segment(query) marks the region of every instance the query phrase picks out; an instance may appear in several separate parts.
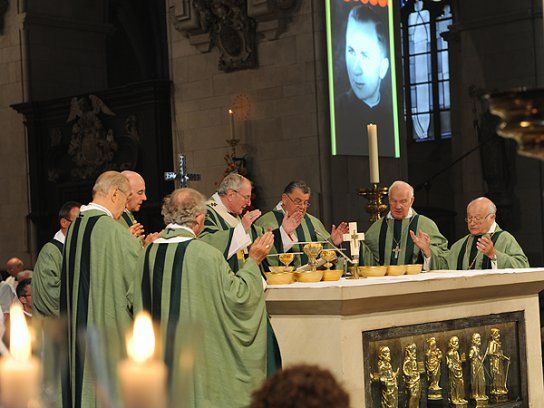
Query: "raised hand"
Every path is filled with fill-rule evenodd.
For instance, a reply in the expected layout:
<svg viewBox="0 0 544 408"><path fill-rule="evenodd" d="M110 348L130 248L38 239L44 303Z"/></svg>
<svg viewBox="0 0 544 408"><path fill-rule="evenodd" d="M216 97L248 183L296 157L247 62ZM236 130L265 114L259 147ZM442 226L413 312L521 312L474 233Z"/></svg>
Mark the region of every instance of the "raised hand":
<svg viewBox="0 0 544 408"><path fill-rule="evenodd" d="M334 245L338 246L342 243L343 239L343 235L349 233L349 227L347 223L345 222L341 222L337 227L333 224L330 236L331 234L331 240L333 241Z"/></svg>
<svg viewBox="0 0 544 408"><path fill-rule="evenodd" d="M255 239L249 250L249 257L255 260L259 265L269 253L272 247L274 240L274 235L270 231Z"/></svg>
<svg viewBox="0 0 544 408"><path fill-rule="evenodd" d="M291 234L297 229L301 222L303 218L303 212L299 210L297 210L291 214L290 215L287 211L284 217L282 222L282 226L286 233L290 235Z"/></svg>
<svg viewBox="0 0 544 408"><path fill-rule="evenodd" d="M430 242L430 236L422 231L423 230L419 230L417 236L411 229L410 231L410 235L414 243L421 251L427 258L431 257Z"/></svg>
<svg viewBox="0 0 544 408"><path fill-rule="evenodd" d="M143 246L145 247L160 237L161 232L157 232L155 233L151 233L146 236L144 240L143 238Z"/></svg>
<svg viewBox="0 0 544 408"><path fill-rule="evenodd" d="M256 210L246 212L242 218L242 224L246 233L248 232L253 222L259 218L261 214L260 210L256 209Z"/></svg>
<svg viewBox="0 0 544 408"><path fill-rule="evenodd" d="M485 236L479 238L477 243L476 245L477 249L487 256L491 259L493 259L496 257L496 253L493 242L492 241L489 237Z"/></svg>

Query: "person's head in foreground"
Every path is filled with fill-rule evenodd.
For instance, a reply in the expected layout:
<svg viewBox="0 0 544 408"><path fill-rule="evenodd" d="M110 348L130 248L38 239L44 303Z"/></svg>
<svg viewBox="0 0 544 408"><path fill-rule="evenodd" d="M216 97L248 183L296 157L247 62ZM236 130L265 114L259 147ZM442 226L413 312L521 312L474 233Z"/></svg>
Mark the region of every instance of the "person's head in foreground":
<svg viewBox="0 0 544 408"><path fill-rule="evenodd" d="M313 365L297 365L277 372L265 382L261 388L253 393L250 408L349 408L349 396L329 371Z"/></svg>

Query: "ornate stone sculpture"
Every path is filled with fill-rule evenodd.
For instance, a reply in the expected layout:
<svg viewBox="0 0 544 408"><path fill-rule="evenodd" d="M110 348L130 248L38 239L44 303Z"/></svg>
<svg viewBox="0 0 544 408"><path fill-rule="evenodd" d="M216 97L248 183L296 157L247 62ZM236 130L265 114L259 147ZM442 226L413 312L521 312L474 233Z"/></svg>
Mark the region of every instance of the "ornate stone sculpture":
<svg viewBox="0 0 544 408"><path fill-rule="evenodd" d="M428 349L425 355L425 366L427 375L428 387L427 398L430 400L442 400L442 388L439 386L441 373L441 369L442 351L437 347L436 338L431 336L427 341Z"/></svg>
<svg viewBox="0 0 544 408"><path fill-rule="evenodd" d="M423 370L418 367L416 347L416 343L412 343L405 347L405 355L403 363L403 372L407 395L407 408L419 408L421 396L421 380L420 375Z"/></svg>
<svg viewBox="0 0 544 408"><path fill-rule="evenodd" d="M476 403L476 407L481 407L487 405L488 398L486 394L486 389L484 367L484 356L481 355L480 346L481 348L481 337L479 333L474 333L472 336L472 344L469 353L469 357L471 364L471 397Z"/></svg>
<svg viewBox="0 0 544 408"><path fill-rule="evenodd" d="M380 346L378 354L378 373L370 373L371 381L380 383L381 389L381 408L398 408L398 387L397 380L399 369L393 371L391 360L390 349L386 346Z"/></svg>
<svg viewBox="0 0 544 408"><path fill-rule="evenodd" d="M449 403L455 408L463 408L467 407L467 401L465 398L464 383L462 363L466 360L465 353L459 354L459 340L457 336L450 337L448 344L448 350L446 358L449 376Z"/></svg>
<svg viewBox="0 0 544 408"><path fill-rule="evenodd" d="M510 362L510 358L504 355L500 338L500 330L497 328L492 328L490 332L490 337L487 348L487 355L489 360L491 383L490 393L492 401L498 402L507 400L508 396L507 380Z"/></svg>
<svg viewBox="0 0 544 408"><path fill-rule="evenodd" d="M99 115L101 112L107 115L114 116L115 114L103 103L101 99L94 95L89 95L89 97L77 98L74 97L71 102L71 108L67 122L72 123L72 135L68 149L68 153L77 167L72 170L73 176L82 179L88 179L107 169L108 164L111 162L118 147L112 129L105 129Z"/></svg>

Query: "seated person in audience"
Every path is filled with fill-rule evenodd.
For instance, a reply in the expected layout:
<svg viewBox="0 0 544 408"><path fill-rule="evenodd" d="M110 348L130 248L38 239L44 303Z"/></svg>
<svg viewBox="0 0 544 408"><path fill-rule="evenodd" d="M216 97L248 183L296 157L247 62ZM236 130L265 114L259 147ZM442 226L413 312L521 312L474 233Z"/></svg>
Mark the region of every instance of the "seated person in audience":
<svg viewBox="0 0 544 408"><path fill-rule="evenodd" d="M296 365L276 373L263 384L261 388L253 393L250 408L304 408L308 407L315 408L350 408L349 396L330 372L313 365Z"/></svg>

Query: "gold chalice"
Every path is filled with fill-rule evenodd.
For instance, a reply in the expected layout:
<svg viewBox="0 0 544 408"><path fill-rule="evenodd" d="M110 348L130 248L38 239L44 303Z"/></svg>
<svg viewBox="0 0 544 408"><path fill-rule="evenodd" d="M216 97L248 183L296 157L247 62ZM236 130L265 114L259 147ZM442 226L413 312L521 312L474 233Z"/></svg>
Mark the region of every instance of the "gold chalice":
<svg viewBox="0 0 544 408"><path fill-rule="evenodd" d="M328 271L333 266L332 261L336 259L336 254L335 250L331 249L323 249L320 255L322 259L326 261L324 265L325 269Z"/></svg>
<svg viewBox="0 0 544 408"><path fill-rule="evenodd" d="M280 253L278 257L280 262L287 268L293 261L294 259L294 254L292 253Z"/></svg>
<svg viewBox="0 0 544 408"><path fill-rule="evenodd" d="M322 250L322 244L320 243L309 243L304 245L303 249L304 253L308 256L309 260L308 264L310 265L312 271L316 271L317 258L321 252Z"/></svg>

